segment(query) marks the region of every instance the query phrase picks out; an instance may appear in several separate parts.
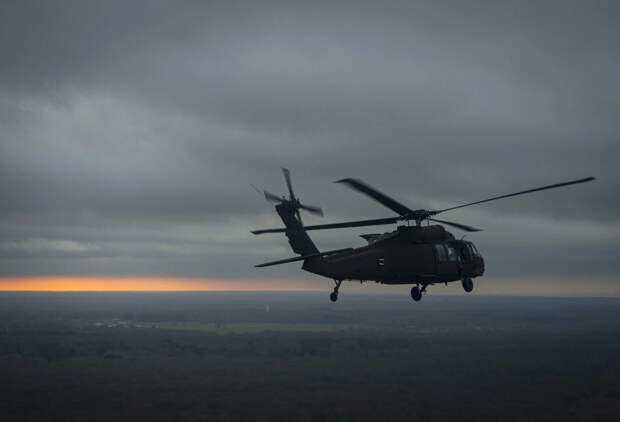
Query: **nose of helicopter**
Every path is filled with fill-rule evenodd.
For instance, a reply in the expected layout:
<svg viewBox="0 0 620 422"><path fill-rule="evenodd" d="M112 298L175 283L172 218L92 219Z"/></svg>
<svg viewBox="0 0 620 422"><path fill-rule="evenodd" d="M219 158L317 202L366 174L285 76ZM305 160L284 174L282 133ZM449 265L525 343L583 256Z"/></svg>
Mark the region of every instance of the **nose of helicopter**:
<svg viewBox="0 0 620 422"><path fill-rule="evenodd" d="M485 268L485 264L484 260L482 256L479 256L478 271L478 275L481 276L484 274Z"/></svg>

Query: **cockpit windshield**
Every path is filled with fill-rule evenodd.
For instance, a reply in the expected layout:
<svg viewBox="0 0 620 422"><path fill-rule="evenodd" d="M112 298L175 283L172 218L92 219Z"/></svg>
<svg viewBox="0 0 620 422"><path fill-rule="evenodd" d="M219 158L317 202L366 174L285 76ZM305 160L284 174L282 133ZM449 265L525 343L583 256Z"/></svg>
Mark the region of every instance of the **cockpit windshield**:
<svg viewBox="0 0 620 422"><path fill-rule="evenodd" d="M475 256L480 256L479 252L478 251L473 243L469 243L468 245L474 257Z"/></svg>

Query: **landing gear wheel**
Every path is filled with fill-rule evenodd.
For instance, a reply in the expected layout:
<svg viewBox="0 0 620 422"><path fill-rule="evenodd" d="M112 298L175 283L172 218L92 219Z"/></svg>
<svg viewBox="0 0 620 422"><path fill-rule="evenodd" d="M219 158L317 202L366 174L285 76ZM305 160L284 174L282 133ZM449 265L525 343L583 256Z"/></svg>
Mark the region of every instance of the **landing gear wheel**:
<svg viewBox="0 0 620 422"><path fill-rule="evenodd" d="M413 286L411 290L411 295L413 300L417 302L417 301L421 300L422 296L422 293L418 286Z"/></svg>
<svg viewBox="0 0 620 422"><path fill-rule="evenodd" d="M330 298L332 302L336 302L338 298L338 294L340 286L342 282L342 280L334 280L335 286L333 291L330 295Z"/></svg>
<svg viewBox="0 0 620 422"><path fill-rule="evenodd" d="M464 291L469 293L470 292L473 290L473 282L471 278L465 278L462 280L462 284Z"/></svg>

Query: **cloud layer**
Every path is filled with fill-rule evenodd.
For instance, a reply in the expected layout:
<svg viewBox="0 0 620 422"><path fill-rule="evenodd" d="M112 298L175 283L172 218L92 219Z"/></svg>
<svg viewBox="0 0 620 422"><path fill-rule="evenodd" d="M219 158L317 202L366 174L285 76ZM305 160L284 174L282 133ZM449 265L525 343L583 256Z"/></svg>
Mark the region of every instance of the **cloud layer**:
<svg viewBox="0 0 620 422"><path fill-rule="evenodd" d="M324 206L326 221L391 216L392 212L332 182L343 177L360 177L414 208L447 206L540 185L594 175L597 182L504 201L452 213L447 218L487 229L473 238L486 256L490 275L585 274L619 275L620 241L620 176L616 163L620 153L620 54L617 48L619 11L615 2L539 2L532 4L497 2L337 2L58 2L17 2L0 6L0 196L0 275L120 275L239 278L303 278L295 264L257 272L252 264L291 255L283 236L252 237L249 229L280 224L273 212L249 185L284 193L280 166L291 168L297 193L308 203ZM367 229L313 234L320 248L362 244L355 236Z"/></svg>

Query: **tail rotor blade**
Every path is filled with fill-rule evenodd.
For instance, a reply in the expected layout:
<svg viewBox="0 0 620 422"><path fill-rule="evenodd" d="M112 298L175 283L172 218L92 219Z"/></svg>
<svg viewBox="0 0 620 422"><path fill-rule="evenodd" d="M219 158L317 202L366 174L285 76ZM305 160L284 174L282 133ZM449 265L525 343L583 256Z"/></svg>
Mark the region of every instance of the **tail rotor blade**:
<svg viewBox="0 0 620 422"><path fill-rule="evenodd" d="M264 195L267 200L268 201L272 203L277 202L282 202L283 200L282 198L274 194L267 191L264 191Z"/></svg>
<svg viewBox="0 0 620 422"><path fill-rule="evenodd" d="M312 206L301 204L300 204L299 208L303 209L313 214L323 216L323 212L321 208L316 206Z"/></svg>
<svg viewBox="0 0 620 422"><path fill-rule="evenodd" d="M295 198L292 187L290 172L287 168L282 168L282 169L289 192L291 201L292 200L296 199Z"/></svg>

